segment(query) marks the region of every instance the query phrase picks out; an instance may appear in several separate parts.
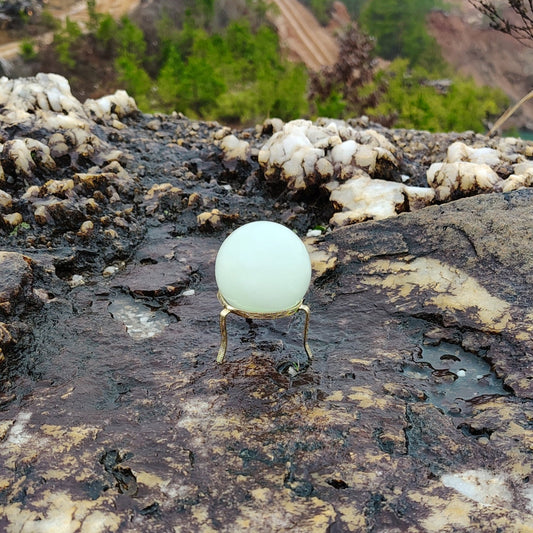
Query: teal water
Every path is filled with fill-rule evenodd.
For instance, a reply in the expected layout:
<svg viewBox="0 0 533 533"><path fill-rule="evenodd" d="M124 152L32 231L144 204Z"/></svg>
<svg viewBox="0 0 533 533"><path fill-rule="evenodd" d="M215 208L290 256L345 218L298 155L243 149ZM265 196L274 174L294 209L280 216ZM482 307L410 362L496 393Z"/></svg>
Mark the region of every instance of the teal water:
<svg viewBox="0 0 533 533"><path fill-rule="evenodd" d="M515 137L520 138L526 140L533 140L533 132L532 130L522 129L520 130L514 129L511 130L503 131L502 135L505 137Z"/></svg>

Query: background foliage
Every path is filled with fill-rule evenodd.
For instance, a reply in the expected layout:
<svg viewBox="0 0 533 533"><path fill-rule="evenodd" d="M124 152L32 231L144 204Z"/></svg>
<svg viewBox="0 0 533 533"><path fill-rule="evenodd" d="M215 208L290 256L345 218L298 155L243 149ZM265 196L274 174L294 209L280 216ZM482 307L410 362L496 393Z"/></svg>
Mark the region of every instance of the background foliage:
<svg viewBox="0 0 533 533"><path fill-rule="evenodd" d="M96 66L108 83L126 88L144 111L181 112L191 117L237 125L252 125L272 115L287 120L320 115L332 118L347 118L364 114L389 126L440 131L485 130L488 117L499 114L508 101L501 91L478 86L471 80L454 75L442 59L436 44L426 29L426 16L436 5L435 0L346 0L346 4L353 16L359 18L361 30L355 23L340 36L341 51L338 63L317 73L308 72L303 65L289 62L282 52L276 31L266 21L267 3L248 0L187 0L177 3L167 0L151 4L159 10L152 18L135 22L126 16L116 21L109 15L96 12L95 0L88 0L89 21L85 32L68 18L55 29L52 49L47 52L49 62L55 59L59 73L66 75L73 86L85 84L90 61L100 63ZM328 21L333 0L305 0L322 21ZM28 61L38 61L30 42L24 41L23 54ZM391 61L378 69L377 56Z"/></svg>
<svg viewBox="0 0 533 533"><path fill-rule="evenodd" d="M430 10L443 7L443 3L438 0L370 0L364 6L361 15L361 24L363 29L376 38L376 53L385 59L392 60L399 57L407 58L411 67L417 65L422 66L430 71L439 71L445 68L438 46L434 38L426 30L426 17Z"/></svg>
<svg viewBox="0 0 533 533"><path fill-rule="evenodd" d="M478 87L473 80L456 76L446 81L444 86L432 82L430 75L423 67L410 68L408 59L397 58L385 71L381 71L371 83L364 87L363 91L373 92L376 87L386 87L384 97L373 107L366 109L367 114L377 120L393 123L396 127L432 131L459 131L472 130L480 133L486 129L484 122L488 116L496 116L507 103L507 97L500 91L485 87Z"/></svg>

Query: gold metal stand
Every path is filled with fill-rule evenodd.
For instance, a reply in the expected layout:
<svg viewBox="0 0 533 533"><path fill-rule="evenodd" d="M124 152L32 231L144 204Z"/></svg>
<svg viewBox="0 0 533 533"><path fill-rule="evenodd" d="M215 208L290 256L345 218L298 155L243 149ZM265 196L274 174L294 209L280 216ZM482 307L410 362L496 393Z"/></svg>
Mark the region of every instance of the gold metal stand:
<svg viewBox="0 0 533 533"><path fill-rule="evenodd" d="M228 314L232 313L247 319L276 319L290 316L302 310L306 315L303 340L305 350L309 360L314 359L308 343L307 338L310 314L310 310L308 306L303 304L303 300L293 307L287 310L274 313L256 313L243 311L229 305L219 291L217 296L223 308L220 314L220 322L221 342L217 358L217 363L222 363L226 354L227 346L227 339L226 318Z"/></svg>

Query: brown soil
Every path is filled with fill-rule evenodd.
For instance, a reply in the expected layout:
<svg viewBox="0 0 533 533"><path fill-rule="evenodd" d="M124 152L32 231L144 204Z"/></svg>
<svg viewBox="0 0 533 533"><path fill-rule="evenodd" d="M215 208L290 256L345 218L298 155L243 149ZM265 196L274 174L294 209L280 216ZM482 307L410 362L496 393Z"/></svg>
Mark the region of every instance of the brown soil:
<svg viewBox="0 0 533 533"><path fill-rule="evenodd" d="M309 10L296 0L273 0L279 10L274 19L280 38L288 50L291 58L302 62L311 70L319 70L321 67L334 64L338 55L338 45L331 32L321 26Z"/></svg>
<svg viewBox="0 0 533 533"><path fill-rule="evenodd" d="M463 75L470 76L479 84L500 88L507 94L513 103L517 101L531 90L533 85L533 48L528 48L509 36L489 28L464 1L462 5L458 5L458 10L451 13L433 12L429 18L429 30L436 39L441 48L444 59ZM533 129L533 101L524 105L505 126Z"/></svg>
<svg viewBox="0 0 533 533"><path fill-rule="evenodd" d="M67 16L78 21L83 21L87 20L87 1L65 0L49 1L47 8L54 17L63 19ZM140 4L139 0L96 0L96 11L102 13L108 13L115 17L119 17L124 14L130 12Z"/></svg>

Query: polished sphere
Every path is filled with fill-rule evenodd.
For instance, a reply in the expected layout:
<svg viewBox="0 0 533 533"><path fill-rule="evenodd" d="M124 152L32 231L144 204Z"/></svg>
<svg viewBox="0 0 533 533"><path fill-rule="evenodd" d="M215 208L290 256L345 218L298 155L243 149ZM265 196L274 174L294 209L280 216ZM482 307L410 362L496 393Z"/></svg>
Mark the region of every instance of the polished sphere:
<svg viewBox="0 0 533 533"><path fill-rule="evenodd" d="M309 255L301 239L287 227L277 223L266 221L259 221L243 225L232 233L222 244L217 255L215 269L216 281L220 292L229 305L242 311L254 313L276 313L294 308L303 298L308 288L311 277L311 265Z"/></svg>

